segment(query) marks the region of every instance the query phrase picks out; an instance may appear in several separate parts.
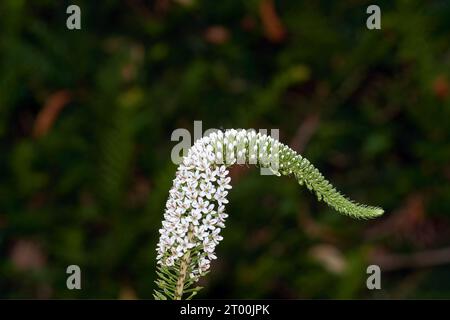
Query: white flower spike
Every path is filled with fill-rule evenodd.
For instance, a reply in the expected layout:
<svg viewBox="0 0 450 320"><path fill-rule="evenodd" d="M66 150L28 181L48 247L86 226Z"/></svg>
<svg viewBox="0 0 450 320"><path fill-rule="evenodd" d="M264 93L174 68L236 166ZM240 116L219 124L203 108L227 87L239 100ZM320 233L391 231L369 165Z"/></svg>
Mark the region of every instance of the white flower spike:
<svg viewBox="0 0 450 320"><path fill-rule="evenodd" d="M155 290L154 298L159 299L181 299L185 293L190 293L189 299L199 291L200 287L190 288L194 283L209 271L211 260L216 259L215 246L223 239L220 233L225 226L227 197L231 179L228 175L227 167L236 164L254 164L271 169L277 175L294 175L300 184L304 184L322 200L338 211L357 218L370 218L382 215L383 209L358 204L346 198L335 189L307 159L303 158L290 148L267 135L257 134L252 130L232 130L219 131L196 141L178 168L166 205L157 251L158 274L159 278L156 282L160 290Z"/></svg>

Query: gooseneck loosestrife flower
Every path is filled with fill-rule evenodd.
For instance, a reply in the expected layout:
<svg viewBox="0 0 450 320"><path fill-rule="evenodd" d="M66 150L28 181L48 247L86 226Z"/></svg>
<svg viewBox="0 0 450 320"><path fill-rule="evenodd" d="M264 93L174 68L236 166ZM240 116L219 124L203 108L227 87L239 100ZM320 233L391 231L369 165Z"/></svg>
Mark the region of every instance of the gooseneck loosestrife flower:
<svg viewBox="0 0 450 320"><path fill-rule="evenodd" d="M159 288L153 296L157 299L173 299L192 298L200 288L193 285L208 272L212 260L216 259L215 248L223 238L220 233L225 226L226 217L225 206L228 202L227 195L231 188L227 167L236 164L254 164L264 168L270 168L275 175L294 175L300 185L305 184L309 190L314 191L318 199L323 201L339 212L358 218L371 218L383 214L382 208L361 205L349 200L337 191L308 160L299 155L289 147L270 137L253 131L231 129L224 132L218 131L196 141L179 166L167 202L157 247L158 278L156 282Z"/></svg>

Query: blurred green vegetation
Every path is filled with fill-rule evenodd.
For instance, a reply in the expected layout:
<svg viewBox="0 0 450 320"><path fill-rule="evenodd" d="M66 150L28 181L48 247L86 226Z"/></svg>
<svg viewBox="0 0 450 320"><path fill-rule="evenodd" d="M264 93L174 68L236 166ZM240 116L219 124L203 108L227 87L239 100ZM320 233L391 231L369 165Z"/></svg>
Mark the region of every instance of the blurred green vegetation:
<svg viewBox="0 0 450 320"><path fill-rule="evenodd" d="M327 208L292 179L259 175L257 168L234 168L227 227L212 270L203 283L202 298L450 298L450 19L450 3L444 0L420 1L378 1L382 11L382 30L369 31L365 26L369 1L176 0L36 1L1 0L0 11L0 298L151 298L155 273L155 251L164 205L177 166L169 160L172 147L171 134L177 127L192 130L194 120L203 120L203 128L278 128L281 140L309 158L338 189L355 200L385 208L385 217L375 221L354 221ZM382 266L382 290L369 291L366 287L366 267L374 262ZM82 30L70 31L66 28L66 7L75 2L82 10ZM82 290L66 290L66 266L75 264L82 268Z"/></svg>

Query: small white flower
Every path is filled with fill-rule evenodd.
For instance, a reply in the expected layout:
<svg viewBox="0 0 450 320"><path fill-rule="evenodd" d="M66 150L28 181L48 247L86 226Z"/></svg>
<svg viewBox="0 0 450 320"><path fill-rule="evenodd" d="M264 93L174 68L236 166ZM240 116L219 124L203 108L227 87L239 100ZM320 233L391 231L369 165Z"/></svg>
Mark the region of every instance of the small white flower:
<svg viewBox="0 0 450 320"><path fill-rule="evenodd" d="M210 260L208 260L208 259L204 257L199 260L199 266L200 270L204 272L208 270L210 267Z"/></svg>
<svg viewBox="0 0 450 320"><path fill-rule="evenodd" d="M206 230L214 230L216 228L215 225L217 223L217 219L216 218L212 218L211 214L209 214L202 220L203 226L204 226Z"/></svg>
<svg viewBox="0 0 450 320"><path fill-rule="evenodd" d="M198 200L193 201L192 206L194 208L198 210L203 213L207 213L213 209L214 207L213 203L212 205L208 200L202 200L204 199L200 197L196 199Z"/></svg>
<svg viewBox="0 0 450 320"><path fill-rule="evenodd" d="M222 239L223 241L223 237L220 234L221 229L219 228L217 228L213 230L211 235L212 239L212 240L216 246Z"/></svg>
<svg viewBox="0 0 450 320"><path fill-rule="evenodd" d="M188 237L185 237L181 243L179 244L182 246L183 252L185 252L190 249L194 247L196 245L190 241Z"/></svg>
<svg viewBox="0 0 450 320"><path fill-rule="evenodd" d="M228 193L228 192L221 188L218 188L214 196L214 198L217 202L219 206L223 204L227 204L228 203L228 199L227 201L226 197Z"/></svg>
<svg viewBox="0 0 450 320"><path fill-rule="evenodd" d="M224 213L219 213L218 216L220 221L224 222L225 220L228 216L228 214L227 214L223 212Z"/></svg>
<svg viewBox="0 0 450 320"><path fill-rule="evenodd" d="M208 259L213 260L217 258L217 256L213 253L215 252L212 252L207 254Z"/></svg>
<svg viewBox="0 0 450 320"><path fill-rule="evenodd" d="M183 186L182 189L185 193L193 193L197 191L198 181L196 180L186 181L186 186Z"/></svg>
<svg viewBox="0 0 450 320"><path fill-rule="evenodd" d="M215 181L216 181L217 170L212 170L209 168L208 168L202 173L201 177L202 176L206 182Z"/></svg>
<svg viewBox="0 0 450 320"><path fill-rule="evenodd" d="M194 229L194 234L198 239L202 241L203 239L207 238L210 234L205 227L206 226L200 225L202 226L195 226Z"/></svg>
<svg viewBox="0 0 450 320"><path fill-rule="evenodd" d="M206 237L203 241L203 248L205 252L209 253L213 253L215 249L215 243L211 241L207 238Z"/></svg>
<svg viewBox="0 0 450 320"><path fill-rule="evenodd" d="M210 201L216 191L216 189L211 182L206 182L208 183L202 183L200 186L200 196L202 197L206 197Z"/></svg>
<svg viewBox="0 0 450 320"><path fill-rule="evenodd" d="M199 210L193 210L190 217L189 218L193 225L198 225L199 223L199 221L202 217L201 211Z"/></svg>
<svg viewBox="0 0 450 320"><path fill-rule="evenodd" d="M226 168L227 167L223 165L221 166L220 166L217 172L217 175L222 178L227 176L229 172Z"/></svg>

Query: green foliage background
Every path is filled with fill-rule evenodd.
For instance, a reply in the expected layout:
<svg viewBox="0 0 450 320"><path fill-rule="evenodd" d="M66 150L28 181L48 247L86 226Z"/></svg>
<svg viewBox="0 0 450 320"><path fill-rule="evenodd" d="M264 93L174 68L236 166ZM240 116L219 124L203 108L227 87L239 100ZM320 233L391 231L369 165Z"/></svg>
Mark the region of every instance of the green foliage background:
<svg viewBox="0 0 450 320"><path fill-rule="evenodd" d="M356 221L332 212L292 179L262 175L254 167L233 169L228 222L216 261L199 297L208 298L450 298L450 81L450 3L446 1L378 1L382 11L382 30L369 31L365 26L369 1L276 1L272 15L266 13L268 1L133 0L75 1L82 9L82 31L69 31L66 27L68 1L2 0L0 6L0 298L151 298L155 276L155 251L164 205L177 166L169 160L172 148L171 133L177 128L193 129L194 120L203 120L203 128L279 128L281 140L306 156L341 191L359 202L384 207L386 216L375 221ZM382 290L369 291L366 287L366 267L374 262L382 266ZM82 267L83 290L66 290L66 266L73 264ZM49 118L52 102L62 109ZM40 132L38 118L50 119ZM62 103L61 90L69 97Z"/></svg>

